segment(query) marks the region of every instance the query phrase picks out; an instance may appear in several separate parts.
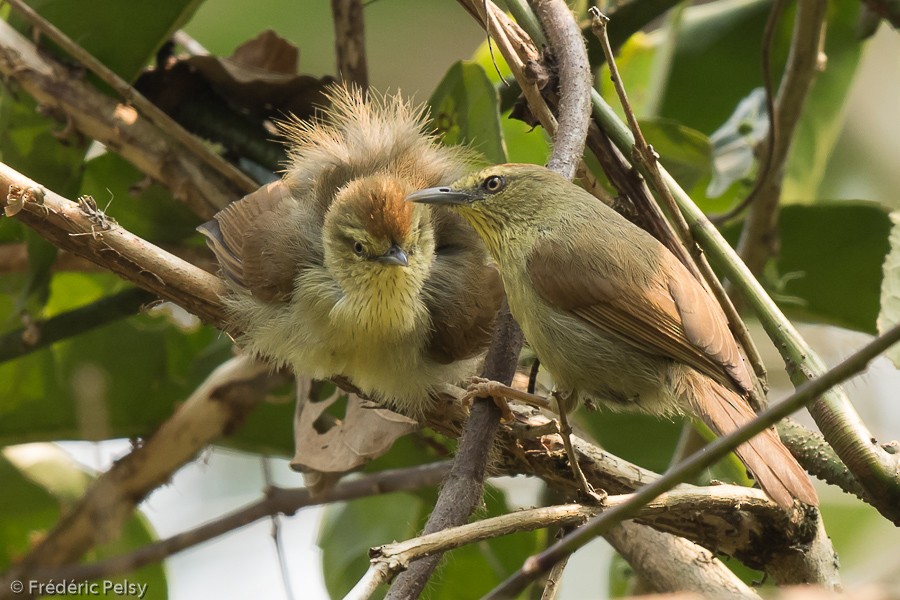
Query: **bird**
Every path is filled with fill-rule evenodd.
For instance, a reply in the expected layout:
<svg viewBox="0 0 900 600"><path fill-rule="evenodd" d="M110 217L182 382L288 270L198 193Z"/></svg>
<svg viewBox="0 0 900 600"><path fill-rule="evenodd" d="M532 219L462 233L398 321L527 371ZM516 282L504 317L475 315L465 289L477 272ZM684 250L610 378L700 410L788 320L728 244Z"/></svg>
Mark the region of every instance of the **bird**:
<svg viewBox="0 0 900 600"><path fill-rule="evenodd" d="M472 374L489 341L493 322L504 293L499 275L478 235L463 219L444 208L408 204L404 196L418 188L450 182L472 170L479 157L465 146L443 147L427 125L427 111L396 94L379 94L339 85L326 92L330 107L311 121L289 120L280 125L287 141L288 161L282 178L227 206L199 228L216 258L229 289L223 300L239 345L252 354L316 379L344 377L367 397L416 418L427 410L431 394Z"/></svg>
<svg viewBox="0 0 900 600"><path fill-rule="evenodd" d="M406 198L414 203L448 207L466 219L482 237L499 268L511 312L540 361L552 375L556 386L554 393L561 419L580 402L599 402L614 411L637 411L659 416L686 414L700 419L719 435L726 435L756 416L748 402L752 379L721 308L711 294L662 243L575 184L539 165L509 164L490 167L465 176L450 185L417 191ZM781 506L790 507L795 499L814 506L818 500L810 479L771 428L735 449L766 494ZM577 466L568 444L570 462Z"/></svg>

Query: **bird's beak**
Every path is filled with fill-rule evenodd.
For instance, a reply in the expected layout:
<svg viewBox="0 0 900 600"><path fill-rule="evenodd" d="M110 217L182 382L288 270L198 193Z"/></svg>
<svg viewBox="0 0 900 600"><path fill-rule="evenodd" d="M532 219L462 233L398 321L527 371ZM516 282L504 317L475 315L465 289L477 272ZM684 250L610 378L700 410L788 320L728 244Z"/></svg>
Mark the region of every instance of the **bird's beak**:
<svg viewBox="0 0 900 600"><path fill-rule="evenodd" d="M394 265L406 267L409 265L408 256L405 251L396 245L392 245L385 254L377 257L374 260L383 264Z"/></svg>
<svg viewBox="0 0 900 600"><path fill-rule="evenodd" d="M426 204L434 204L453 205L468 204L477 199L477 196L468 192L456 190L449 187L433 187L414 192L406 196L407 201Z"/></svg>

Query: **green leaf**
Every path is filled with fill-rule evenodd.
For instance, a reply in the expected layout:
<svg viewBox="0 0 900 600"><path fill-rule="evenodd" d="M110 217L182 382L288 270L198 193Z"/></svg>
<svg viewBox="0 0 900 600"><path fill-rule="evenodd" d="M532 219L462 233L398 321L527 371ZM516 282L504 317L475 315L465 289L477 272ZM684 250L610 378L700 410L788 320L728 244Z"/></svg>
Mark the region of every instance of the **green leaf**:
<svg viewBox="0 0 900 600"><path fill-rule="evenodd" d="M890 214L892 225L889 237L890 248L883 265L883 277L880 296L880 309L877 319L877 330L880 335L900 323L900 212L895 211ZM885 354L900 368L900 348L896 345L887 350Z"/></svg>
<svg viewBox="0 0 900 600"><path fill-rule="evenodd" d="M680 435L682 419L669 420L642 414L618 413L601 408L597 413L581 410L575 413L578 423L588 431L608 451L638 465L656 472L663 472L669 464Z"/></svg>
<svg viewBox="0 0 900 600"><path fill-rule="evenodd" d="M799 205L785 206L780 217L780 254L773 264L779 278L773 295L785 311L796 317L837 325L869 333L875 333L882 280L882 267L889 249L888 237L892 226L888 211L880 205L864 202L842 201L803 206Z"/></svg>
<svg viewBox="0 0 900 600"><path fill-rule="evenodd" d="M416 534L421 520L428 508L426 504L412 494L396 493L368 497L337 505L332 503L326 507L318 537L318 544L322 550L322 560L325 583L331 597L343 597L366 571L369 565L368 552L370 547L410 538Z"/></svg>
<svg viewBox="0 0 900 600"><path fill-rule="evenodd" d="M191 17L203 0L158 0L154 2L122 2L118 0L81 0L74 2L67 0L30 0L29 5L92 55L125 80L132 81L165 41Z"/></svg>
<svg viewBox="0 0 900 600"><path fill-rule="evenodd" d="M546 165L551 148L547 134L542 127L532 127L517 119L511 119L507 111L501 120L504 138L508 145L508 162Z"/></svg>
<svg viewBox="0 0 900 600"><path fill-rule="evenodd" d="M666 93L660 105L660 115L677 121L705 133L711 133L732 114L734 108L752 89L761 85L760 48L763 27L769 12L770 0L722 0L718 2L689 7L684 13ZM780 61L773 65L773 72L778 73ZM782 18L782 26L786 24L787 18Z"/></svg>
<svg viewBox="0 0 900 600"><path fill-rule="evenodd" d="M770 0L723 0L686 9L669 82L660 113L703 132L710 132L723 123L742 99L763 83L760 66L762 34L771 4ZM828 57L828 68L817 75L796 130L786 168L783 196L787 201L813 201L843 123L842 112L859 59L861 47L853 31L859 3L847 0L829 3L825 53ZM795 10L791 5L781 18L772 53L773 84L777 86L782 72L791 37Z"/></svg>
<svg viewBox="0 0 900 600"><path fill-rule="evenodd" d="M505 163L507 154L500 123L497 92L482 67L472 61L459 61L452 66L434 92L429 102L432 119L445 144L465 144L477 149L490 163Z"/></svg>

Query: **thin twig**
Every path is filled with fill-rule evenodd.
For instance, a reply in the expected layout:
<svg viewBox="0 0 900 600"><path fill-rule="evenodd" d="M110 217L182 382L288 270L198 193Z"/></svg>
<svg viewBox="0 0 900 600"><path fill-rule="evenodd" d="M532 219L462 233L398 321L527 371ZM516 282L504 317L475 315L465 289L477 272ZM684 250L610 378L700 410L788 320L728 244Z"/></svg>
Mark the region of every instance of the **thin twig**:
<svg viewBox="0 0 900 600"><path fill-rule="evenodd" d="M321 494L314 495L306 488L281 488L273 486L267 488L264 497L240 509L192 529L144 546L127 554L105 559L94 563L66 565L54 568L45 568L30 574L32 578L43 580L54 579L68 579L81 580L111 577L136 570L144 566L155 563L184 550L198 545L263 518L281 515L291 516L301 509L306 507L434 486L438 484L446 474L450 465L449 460L408 468L388 470L350 480L343 481Z"/></svg>
<svg viewBox="0 0 900 600"><path fill-rule="evenodd" d="M719 438L672 469L658 480L640 489L628 500L593 518L584 525L543 552L528 559L520 570L490 594L488 598L512 598L523 590L528 583L541 574L547 572L555 562L578 549L614 525L637 515L646 504L679 483L697 475L723 458L738 446L815 399L827 390L864 371L870 361L900 340L900 324L875 339L820 377L803 384L790 397L768 408L747 424L727 435Z"/></svg>
<svg viewBox="0 0 900 600"><path fill-rule="evenodd" d="M738 253L753 274L759 274L769 258L775 251L777 243L777 226L784 168L805 101L812 87L815 76L820 67L820 49L824 35L827 4L825 0L798 0L788 59L774 106L774 126L770 132L766 148L768 168L763 171L757 184L758 191L747 217L738 246Z"/></svg>
<svg viewBox="0 0 900 600"><path fill-rule="evenodd" d="M765 383L766 372L761 356L752 339L747 328L717 277L703 255L699 252L686 220L676 203L673 195L664 181L660 170L659 157L644 137L635 114L632 109L619 73L607 33L608 18L595 7L591 7L590 12L592 16L592 31L599 40L605 55L613 83L635 142L632 156L636 164L640 164L648 175L651 186L661 200L669 216L680 241L684 248L694 257L694 261L683 261L696 277L712 291L722 307L736 338L743 348L756 375ZM762 400L757 399L757 404L763 404Z"/></svg>
<svg viewBox="0 0 900 600"><path fill-rule="evenodd" d="M360 0L331 0L332 15L334 24L337 71L342 80L356 85L364 91L369 86L365 46L363 7Z"/></svg>
<svg viewBox="0 0 900 600"><path fill-rule="evenodd" d="M257 184L250 178L210 149L105 65L94 57L56 27L45 19L21 0L6 0L10 5L35 27L56 43L66 52L87 68L113 89L125 100L139 110L162 131L185 146L190 152L229 180L238 190L248 193L258 188Z"/></svg>
<svg viewBox="0 0 900 600"><path fill-rule="evenodd" d="M123 318L132 316L140 311L142 307L155 299L154 295L140 288L132 288L121 292L108 296L87 305L57 315L45 321L34 322L25 327L10 332L0 337L0 364L19 358L46 347L58 341L79 335Z"/></svg>

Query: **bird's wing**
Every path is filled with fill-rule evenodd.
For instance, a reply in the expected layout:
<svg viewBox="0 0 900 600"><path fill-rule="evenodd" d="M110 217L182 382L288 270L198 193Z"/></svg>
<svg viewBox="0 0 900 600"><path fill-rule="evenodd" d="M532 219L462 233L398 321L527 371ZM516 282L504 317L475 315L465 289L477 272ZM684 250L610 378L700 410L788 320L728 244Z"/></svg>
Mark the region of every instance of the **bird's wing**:
<svg viewBox="0 0 900 600"><path fill-rule="evenodd" d="M565 244L545 237L536 244L528 260L528 272L535 288L542 298L559 308L570 312L603 331L617 336L646 351L678 360L739 391L748 391L752 384L736 343L717 302L670 252L652 238L642 240L647 251L610 253L613 243L628 244L629 240L613 240L606 244L597 244L597 231L567 237ZM626 286L624 280L638 282Z"/></svg>
<svg viewBox="0 0 900 600"><path fill-rule="evenodd" d="M254 297L267 302L285 301L293 291L294 278L301 263L297 255L303 253L302 243L294 241L287 244L274 233L278 230L285 231L285 226L274 227L296 211L296 203L281 180L263 187L226 207L197 229L207 238L207 243L219 263L223 276L234 284L250 291Z"/></svg>
<svg viewBox="0 0 900 600"><path fill-rule="evenodd" d="M475 356L486 348L490 340L493 322L503 297L503 288L499 273L494 266L484 264L485 251L476 233L457 216L442 209L433 211L436 240L435 260L423 289L423 297L431 319L431 330L427 348L428 355L437 362L447 364Z"/></svg>

